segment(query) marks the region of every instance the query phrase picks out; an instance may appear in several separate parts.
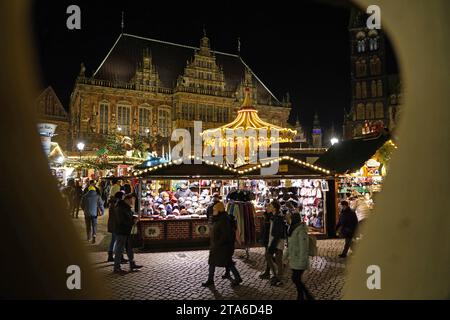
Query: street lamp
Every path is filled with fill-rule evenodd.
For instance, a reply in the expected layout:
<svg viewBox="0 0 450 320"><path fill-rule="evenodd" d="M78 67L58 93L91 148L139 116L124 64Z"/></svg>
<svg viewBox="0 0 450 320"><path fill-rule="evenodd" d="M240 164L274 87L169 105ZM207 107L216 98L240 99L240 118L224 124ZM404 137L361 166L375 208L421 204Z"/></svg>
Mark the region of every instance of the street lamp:
<svg viewBox="0 0 450 320"><path fill-rule="evenodd" d="M331 145L333 145L339 142L338 138L334 137L330 139Z"/></svg>
<svg viewBox="0 0 450 320"><path fill-rule="evenodd" d="M77 149L79 150L80 160L81 162L81 153L84 149L85 148L85 144L83 142L79 142L77 145Z"/></svg>

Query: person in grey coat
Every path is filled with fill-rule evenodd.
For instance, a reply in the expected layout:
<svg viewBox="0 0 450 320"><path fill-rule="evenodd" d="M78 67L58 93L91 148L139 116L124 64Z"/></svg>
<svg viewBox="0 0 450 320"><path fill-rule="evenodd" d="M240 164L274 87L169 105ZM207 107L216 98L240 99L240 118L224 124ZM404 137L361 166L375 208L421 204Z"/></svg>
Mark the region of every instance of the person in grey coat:
<svg viewBox="0 0 450 320"><path fill-rule="evenodd" d="M87 240L90 241L92 236L92 243L94 244L96 240L97 222L98 214L103 215L104 209L103 202L94 185L89 185L87 192L82 197L82 206L84 213L86 226L87 236Z"/></svg>
<svg viewBox="0 0 450 320"><path fill-rule="evenodd" d="M304 300L305 298L309 300L315 300L305 285L302 281L302 276L305 270L309 269L309 245L308 228L305 223L302 222L299 212L293 212L288 215L287 219L289 224L288 235L288 247L284 255L284 259L288 261L289 266L292 271L292 280L296 287L297 291L297 300Z"/></svg>

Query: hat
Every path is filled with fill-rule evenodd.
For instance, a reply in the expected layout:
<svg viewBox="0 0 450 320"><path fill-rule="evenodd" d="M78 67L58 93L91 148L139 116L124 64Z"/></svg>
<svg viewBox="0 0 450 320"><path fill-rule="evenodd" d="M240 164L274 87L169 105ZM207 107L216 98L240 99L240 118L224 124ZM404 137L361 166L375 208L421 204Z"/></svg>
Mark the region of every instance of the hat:
<svg viewBox="0 0 450 320"><path fill-rule="evenodd" d="M201 215L202 213L202 209L196 209L195 212L195 214Z"/></svg>
<svg viewBox="0 0 450 320"><path fill-rule="evenodd" d="M193 208L189 208L186 210L188 214L193 214L194 213L194 209Z"/></svg>
<svg viewBox="0 0 450 320"><path fill-rule="evenodd" d="M165 206L162 204L161 203L158 207L158 209L165 209Z"/></svg>
<svg viewBox="0 0 450 320"><path fill-rule="evenodd" d="M192 198L193 203L194 202L198 201L198 197L194 195Z"/></svg>
<svg viewBox="0 0 450 320"><path fill-rule="evenodd" d="M96 191L96 188L95 187L91 185L91 186L88 187L88 191Z"/></svg>
<svg viewBox="0 0 450 320"><path fill-rule="evenodd" d="M181 214L179 213L181 212L177 209L174 209L172 212L172 214L177 215Z"/></svg>
<svg viewBox="0 0 450 320"><path fill-rule="evenodd" d="M193 208L198 208L199 207L199 203L197 202L193 202L192 205Z"/></svg>

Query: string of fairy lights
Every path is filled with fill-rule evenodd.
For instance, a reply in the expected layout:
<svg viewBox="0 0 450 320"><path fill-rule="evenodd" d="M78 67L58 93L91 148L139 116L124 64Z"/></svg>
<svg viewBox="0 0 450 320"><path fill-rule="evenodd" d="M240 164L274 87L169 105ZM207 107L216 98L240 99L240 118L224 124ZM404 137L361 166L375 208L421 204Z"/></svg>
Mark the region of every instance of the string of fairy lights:
<svg viewBox="0 0 450 320"><path fill-rule="evenodd" d="M136 177L150 173L163 168L169 167L175 165L179 165L186 162L191 163L192 160L196 160L209 165L218 167L230 172L231 173L242 175L272 164L283 160L287 160L301 165L312 170L325 174L331 174L331 171L315 165L294 158L289 156L283 156L279 158L265 161L252 167L241 170L234 168L228 166L223 164L208 160L205 160L199 157L191 156L183 159L179 159L147 168L134 171L133 174Z"/></svg>

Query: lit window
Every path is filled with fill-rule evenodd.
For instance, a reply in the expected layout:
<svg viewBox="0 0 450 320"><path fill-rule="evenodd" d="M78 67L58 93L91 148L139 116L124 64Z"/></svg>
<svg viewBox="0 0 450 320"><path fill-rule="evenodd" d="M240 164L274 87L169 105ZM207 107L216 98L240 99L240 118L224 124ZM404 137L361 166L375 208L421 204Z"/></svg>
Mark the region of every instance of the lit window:
<svg viewBox="0 0 450 320"><path fill-rule="evenodd" d="M139 134L142 136L146 136L150 133L151 119L151 110L147 108L140 108L139 111Z"/></svg>
<svg viewBox="0 0 450 320"><path fill-rule="evenodd" d="M130 133L130 107L121 105L122 106L118 106L117 111L118 109L118 125L120 129L120 132L125 135L129 135Z"/></svg>
<svg viewBox="0 0 450 320"><path fill-rule="evenodd" d="M102 134L108 134L109 111L109 105L106 103L101 103L99 107L99 133Z"/></svg>

